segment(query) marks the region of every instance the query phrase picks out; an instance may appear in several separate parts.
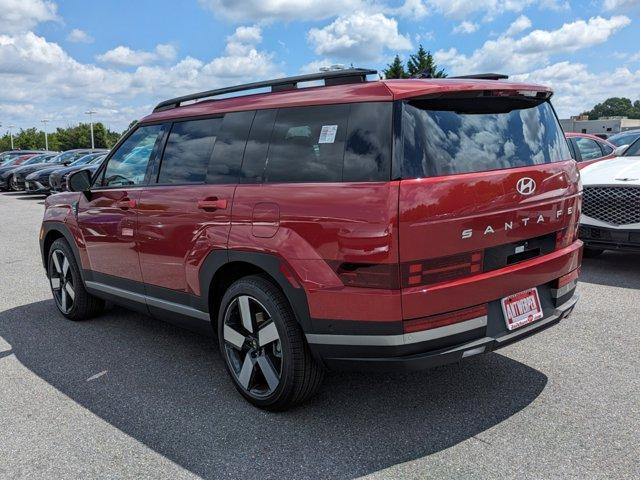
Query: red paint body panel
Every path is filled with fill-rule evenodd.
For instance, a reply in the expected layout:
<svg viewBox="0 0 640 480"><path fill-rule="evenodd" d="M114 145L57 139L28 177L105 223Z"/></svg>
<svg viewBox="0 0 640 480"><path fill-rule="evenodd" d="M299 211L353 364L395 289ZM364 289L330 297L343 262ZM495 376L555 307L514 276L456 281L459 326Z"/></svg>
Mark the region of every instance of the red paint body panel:
<svg viewBox="0 0 640 480"><path fill-rule="evenodd" d="M45 209L43 223L58 223L63 224L68 228L72 235L80 256L81 267L84 269L89 269L90 265L83 236L77 223L75 215L73 215L71 205L79 201L82 194L74 192L64 192L47 197L45 201Z"/></svg>
<svg viewBox="0 0 640 480"><path fill-rule="evenodd" d="M91 192L88 199L85 195L80 195L78 203L78 224L86 246L90 269L97 272L142 282L142 277L136 240L137 218L136 209L130 207L132 201L137 202L141 192L140 186L131 188L96 190Z"/></svg>
<svg viewBox="0 0 640 480"><path fill-rule="evenodd" d="M138 201L138 215L137 237L142 275L145 283L199 295L200 289L198 275L200 266L211 250L218 249L226 249L230 227L231 207L235 185L177 185L173 186L153 186L143 190ZM222 207L226 200L225 208L209 209L199 208L201 201L215 202L215 198Z"/></svg>
<svg viewBox="0 0 640 480"><path fill-rule="evenodd" d="M397 319L401 317L399 292L386 291L383 295L370 289L346 288L325 260L393 264L398 262L397 221L398 181L375 183L342 183L239 185L235 193L229 248L275 254L283 258L295 272L306 292L312 317L321 318L376 320ZM274 216L273 206L277 206L279 214L277 227L273 217L267 221L262 217L267 212ZM255 211L261 212L256 218Z"/></svg>
<svg viewBox="0 0 640 480"><path fill-rule="evenodd" d="M492 301L529 288L546 283L574 270L580 266L582 242L577 241L567 247L547 255L489 272L429 287L420 287L404 289L402 295L404 317L409 319L442 313Z"/></svg>
<svg viewBox="0 0 640 480"><path fill-rule="evenodd" d="M580 218L576 210L577 182L578 178L574 160L537 166L402 181L400 191L400 228L401 250L400 258L402 262L438 257L477 250L550 233L574 224ZM533 178L538 185L535 195L521 196L516 189L517 180L525 176ZM465 228L473 231L471 238L462 239L462 232ZM574 207L572 215L563 214L557 217L558 210L566 212L569 206ZM513 229L505 230L505 222L513 222ZM484 234L489 225L495 230L494 234ZM540 214L544 216L544 222L536 223Z"/></svg>

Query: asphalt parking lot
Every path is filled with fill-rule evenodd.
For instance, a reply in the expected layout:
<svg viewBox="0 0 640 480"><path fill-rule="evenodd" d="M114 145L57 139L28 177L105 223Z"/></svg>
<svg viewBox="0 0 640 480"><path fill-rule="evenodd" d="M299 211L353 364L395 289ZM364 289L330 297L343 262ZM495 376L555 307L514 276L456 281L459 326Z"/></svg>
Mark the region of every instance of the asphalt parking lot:
<svg viewBox="0 0 640 480"><path fill-rule="evenodd" d="M495 353L473 358L464 363L413 374L329 374L319 396L301 408L282 414L265 413L250 406L235 391L225 374L223 363L212 340L116 307L91 322L70 323L56 313L39 256L38 235L44 198L12 193L0 194L0 478L351 478L368 475L372 478L640 478L640 255L607 253L595 260L585 259L579 292L582 297L573 315L554 328Z"/></svg>

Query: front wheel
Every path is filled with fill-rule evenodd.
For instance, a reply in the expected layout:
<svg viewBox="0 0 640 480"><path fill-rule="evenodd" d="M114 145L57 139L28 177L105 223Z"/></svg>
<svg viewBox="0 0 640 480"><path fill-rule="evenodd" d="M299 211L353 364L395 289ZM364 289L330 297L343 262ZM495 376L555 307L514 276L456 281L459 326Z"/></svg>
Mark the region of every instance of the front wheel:
<svg viewBox="0 0 640 480"><path fill-rule="evenodd" d="M227 370L239 392L250 402L260 408L275 411L288 409L303 402L316 392L323 378L323 370L313 358L305 341L303 333L285 296L272 282L262 276L250 276L241 279L232 284L222 299L218 323L218 336L220 348Z"/></svg>
<svg viewBox="0 0 640 480"><path fill-rule="evenodd" d="M52 293L58 310L66 317L75 321L88 319L100 313L104 307L104 301L95 297L85 290L80 271L70 246L64 238L60 238L53 242L48 254L48 276Z"/></svg>

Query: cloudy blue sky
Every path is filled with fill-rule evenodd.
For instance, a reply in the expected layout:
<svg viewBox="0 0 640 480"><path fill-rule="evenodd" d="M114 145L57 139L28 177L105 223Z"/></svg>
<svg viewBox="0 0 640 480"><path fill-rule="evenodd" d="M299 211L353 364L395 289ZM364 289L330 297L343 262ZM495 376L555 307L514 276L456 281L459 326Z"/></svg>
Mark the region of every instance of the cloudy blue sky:
<svg viewBox="0 0 640 480"><path fill-rule="evenodd" d="M97 110L96 117L117 130L149 112L157 101L181 94L282 75L316 71L320 65L339 63L382 69L398 52L404 59L422 43L451 74L496 71L506 73L514 78L552 85L556 92L555 103L561 116L573 115L612 95L640 98L640 0L184 0L105 0L97 3L84 0L0 0L0 132L10 123L21 127L40 126L41 118L51 119L50 128L72 124L87 119L83 112L90 108Z"/></svg>

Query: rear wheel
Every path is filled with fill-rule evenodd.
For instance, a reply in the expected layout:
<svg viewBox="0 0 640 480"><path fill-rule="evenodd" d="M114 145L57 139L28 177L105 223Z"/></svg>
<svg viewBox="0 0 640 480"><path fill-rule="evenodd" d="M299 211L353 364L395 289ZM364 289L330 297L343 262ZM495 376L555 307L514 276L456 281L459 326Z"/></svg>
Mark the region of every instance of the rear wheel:
<svg viewBox="0 0 640 480"><path fill-rule="evenodd" d="M70 246L65 239L60 238L53 242L48 254L48 276L53 296L58 310L66 317L75 321L88 319L100 313L104 307L104 301L88 293L84 287L78 266Z"/></svg>
<svg viewBox="0 0 640 480"><path fill-rule="evenodd" d="M286 410L310 398L317 390L323 378L322 368L312 357L301 329L285 296L272 282L261 276L249 276L234 282L222 298L218 324L218 336L220 348L228 371L238 391L249 401L257 407L269 410Z"/></svg>
<svg viewBox="0 0 640 480"><path fill-rule="evenodd" d="M583 253L584 257L589 258L593 258L598 256L602 254L604 251L603 249L600 249L585 247Z"/></svg>

